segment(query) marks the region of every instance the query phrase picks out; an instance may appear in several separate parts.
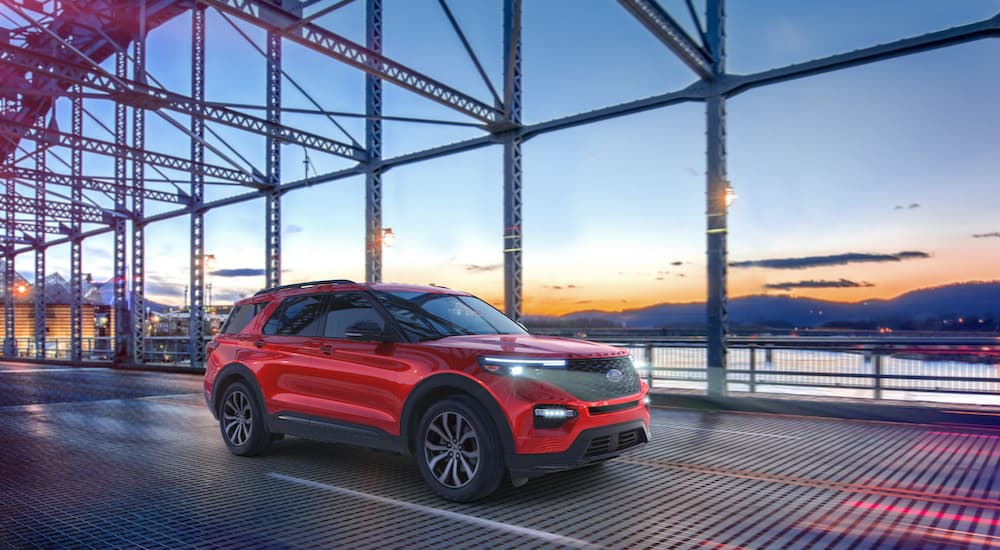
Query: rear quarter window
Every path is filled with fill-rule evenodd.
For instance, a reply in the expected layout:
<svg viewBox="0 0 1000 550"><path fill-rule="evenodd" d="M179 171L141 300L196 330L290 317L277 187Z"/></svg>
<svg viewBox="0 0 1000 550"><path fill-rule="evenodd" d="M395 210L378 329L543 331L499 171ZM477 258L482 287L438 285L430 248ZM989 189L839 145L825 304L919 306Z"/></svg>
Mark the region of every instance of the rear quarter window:
<svg viewBox="0 0 1000 550"><path fill-rule="evenodd" d="M236 334L240 333L267 304L267 302L254 303L235 306L227 318L220 331L222 334Z"/></svg>
<svg viewBox="0 0 1000 550"><path fill-rule="evenodd" d="M265 335L292 336L317 336L322 319L322 314L323 295L302 295L287 298L283 303L268 320L261 331Z"/></svg>

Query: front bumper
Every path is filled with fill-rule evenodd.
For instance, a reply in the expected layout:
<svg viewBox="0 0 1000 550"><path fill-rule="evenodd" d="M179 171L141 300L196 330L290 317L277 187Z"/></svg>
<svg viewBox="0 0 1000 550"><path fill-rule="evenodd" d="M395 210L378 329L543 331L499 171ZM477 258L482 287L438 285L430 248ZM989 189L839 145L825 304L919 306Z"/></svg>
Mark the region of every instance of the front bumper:
<svg viewBox="0 0 1000 550"><path fill-rule="evenodd" d="M555 453L529 454L515 454L507 456L507 465L512 477L536 477L546 473L577 468L614 458L626 451L638 448L649 441L649 430L644 420L638 419L632 421L583 430L566 451Z"/></svg>

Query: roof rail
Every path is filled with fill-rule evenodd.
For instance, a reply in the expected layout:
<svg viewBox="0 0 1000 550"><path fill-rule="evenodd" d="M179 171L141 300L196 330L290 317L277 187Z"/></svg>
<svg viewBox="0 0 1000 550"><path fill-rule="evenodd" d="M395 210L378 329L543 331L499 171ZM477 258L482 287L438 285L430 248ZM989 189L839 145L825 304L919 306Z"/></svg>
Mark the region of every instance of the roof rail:
<svg viewBox="0 0 1000 550"><path fill-rule="evenodd" d="M356 284L354 281L346 279L333 279L331 280L325 280L296 283L268 288L257 291L254 296L264 295L282 290L302 288L330 284Z"/></svg>

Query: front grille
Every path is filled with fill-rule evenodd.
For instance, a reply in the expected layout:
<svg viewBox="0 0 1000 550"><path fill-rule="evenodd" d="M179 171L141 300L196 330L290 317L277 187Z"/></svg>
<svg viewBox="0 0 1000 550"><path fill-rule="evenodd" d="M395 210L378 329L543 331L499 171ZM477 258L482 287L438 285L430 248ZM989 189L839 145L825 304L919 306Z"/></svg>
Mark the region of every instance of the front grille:
<svg viewBox="0 0 1000 550"><path fill-rule="evenodd" d="M569 359L565 368L545 368L536 370L537 378L548 382L585 401L602 401L637 394L640 390L640 379L629 357L620 357L581 359ZM617 370L621 376L607 376L613 370Z"/></svg>
<svg viewBox="0 0 1000 550"><path fill-rule="evenodd" d="M591 457L595 457L630 448L646 442L645 433L640 429L633 429L606 436L602 436L592 439L587 448L584 456Z"/></svg>

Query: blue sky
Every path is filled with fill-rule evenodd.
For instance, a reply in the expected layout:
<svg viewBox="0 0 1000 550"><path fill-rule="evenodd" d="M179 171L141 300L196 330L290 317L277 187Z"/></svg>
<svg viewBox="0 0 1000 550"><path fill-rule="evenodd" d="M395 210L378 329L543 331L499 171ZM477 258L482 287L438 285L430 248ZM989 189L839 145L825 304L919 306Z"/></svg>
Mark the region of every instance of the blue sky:
<svg viewBox="0 0 1000 550"><path fill-rule="evenodd" d="M731 210L729 252L733 261L867 254L872 261L802 263L798 269L751 267L730 269L730 295L781 292L843 300L890 296L923 286L997 278L1000 238L985 236L1000 230L997 170L1000 166L999 42L986 40L747 92L728 101L729 177L739 196ZM700 301L704 295L704 105L689 103L537 137L524 144L524 241L525 309L527 313L627 308L672 301ZM384 252L384 280L440 284L467 289L499 304L502 296L502 150L492 147L391 170L384 175L384 224L397 234L397 243ZM677 89L693 81L694 75L613 0L524 0L524 121L531 123ZM758 2L731 0L728 4L728 71L749 73L983 19L1000 12L1000 1ZM332 277L363 278L363 178L352 178L290 193L284 197L284 278L285 282ZM385 54L489 103L491 97L434 0L385 1ZM209 11L208 100L262 105L264 101L264 59L217 14ZM263 202L258 200L209 212L206 251L216 256L218 271L263 268ZM285 69L328 110L362 112L364 79L360 72L285 42ZM152 299L179 305L187 276L187 217L151 225L148 231L148 293ZM189 16L183 15L153 32L149 40L149 71L167 87L186 94L189 86ZM502 85L500 2L452 0L450 4L497 87ZM384 151L387 157L480 135L477 129L387 122ZM462 116L389 84L385 85L385 114L459 120ZM358 1L320 20L325 26L356 41L363 41L363 2ZM186 156L188 138L150 113L148 147ZM216 300L231 300L263 285L263 276L230 277L212 276ZM84 268L99 278L110 276L110 236L87 241ZM214 129L243 156L262 168L263 139L220 127ZM287 114L284 121L339 140L349 139L323 117ZM304 176L302 148L284 146L283 181ZM349 166L351 162L311 152L312 168L321 173ZM68 272L68 247L54 247L49 254L50 271ZM287 81L283 101L289 107L311 106ZM110 173L110 161L87 155L86 173ZM94 100L86 107L110 126L111 104ZM675 17L691 28L683 1L662 0ZM340 118L347 131L363 143L363 124L357 119ZM245 191L234 186L209 190L209 200ZM60 127L68 129L68 106L57 104ZM236 23L260 45L264 32ZM110 139L95 123L87 121L89 135ZM19 271L31 271L31 256L18 257ZM147 203L147 213L166 209Z"/></svg>

